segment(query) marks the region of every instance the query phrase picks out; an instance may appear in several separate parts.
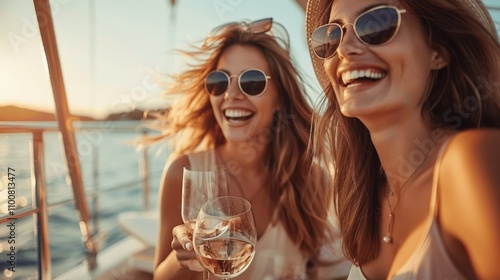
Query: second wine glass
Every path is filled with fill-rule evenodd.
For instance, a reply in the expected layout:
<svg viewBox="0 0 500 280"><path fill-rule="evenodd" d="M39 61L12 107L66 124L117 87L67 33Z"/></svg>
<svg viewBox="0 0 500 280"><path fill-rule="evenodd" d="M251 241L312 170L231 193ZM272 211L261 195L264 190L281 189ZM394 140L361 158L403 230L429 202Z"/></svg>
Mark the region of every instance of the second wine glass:
<svg viewBox="0 0 500 280"><path fill-rule="evenodd" d="M202 266L218 278L229 279L241 275L248 267L252 261L255 254L255 249L257 237L257 233L250 202L240 197L228 196L223 197L218 197L208 201L201 209L197 219L193 235L194 249Z"/></svg>
<svg viewBox="0 0 500 280"><path fill-rule="evenodd" d="M181 204L182 212L182 220L192 234L194 228L197 216L201 208L201 206L209 200L221 196L228 196L228 184L226 170L220 166L211 166L204 168L198 168L189 166L183 167L182 196L182 200Z"/></svg>

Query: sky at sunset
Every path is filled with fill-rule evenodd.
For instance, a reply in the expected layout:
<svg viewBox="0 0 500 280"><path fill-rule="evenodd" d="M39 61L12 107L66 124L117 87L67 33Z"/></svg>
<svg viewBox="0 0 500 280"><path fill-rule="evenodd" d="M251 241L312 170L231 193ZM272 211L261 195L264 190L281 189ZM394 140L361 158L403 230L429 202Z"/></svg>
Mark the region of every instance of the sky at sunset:
<svg viewBox="0 0 500 280"><path fill-rule="evenodd" d="M292 53L294 59L315 89L319 92L310 61L305 38L304 12L294 0L177 0L173 8L168 0L51 0L52 9L70 112L99 118L111 113L136 109L164 107L164 100L160 97L162 90L153 76L174 73L182 69L184 64L171 50L184 47L189 43L199 42L213 27L229 21L270 17L284 25L290 33ZM49 111L53 110L53 98L47 73L32 0L0 0L0 106L13 105ZM500 6L500 0L485 0L485 4ZM491 12L496 21L500 22L500 10Z"/></svg>

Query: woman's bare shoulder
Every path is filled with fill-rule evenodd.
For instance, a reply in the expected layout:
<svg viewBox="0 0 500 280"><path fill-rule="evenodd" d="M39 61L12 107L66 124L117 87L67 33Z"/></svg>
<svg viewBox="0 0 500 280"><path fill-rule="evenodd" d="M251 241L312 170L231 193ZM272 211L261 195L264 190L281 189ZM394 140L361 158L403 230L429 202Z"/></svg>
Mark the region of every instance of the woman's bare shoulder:
<svg viewBox="0 0 500 280"><path fill-rule="evenodd" d="M470 270L481 272L477 275L492 275L492 271L497 268L496 264L492 263L492 259L498 260L500 253L497 249L500 244L498 238L500 230L500 129L478 129L457 133L450 142L443 155L441 167L439 171L439 183L440 223L442 230L457 240L468 253L473 266ZM461 259L460 263L464 265L470 262ZM451 250L456 253L462 250Z"/></svg>
<svg viewBox="0 0 500 280"><path fill-rule="evenodd" d="M457 133L450 141L443 155L442 166L440 173L443 177L452 179L451 181L458 184L463 183L481 182L482 178L487 179L491 177L493 179L499 179L497 173L500 162L500 129L476 129L474 130L469 130Z"/></svg>
<svg viewBox="0 0 500 280"><path fill-rule="evenodd" d="M183 155L174 159L167 164L164 169L161 180L161 193L164 195L168 195L174 193L180 192L179 186L181 185L182 181L183 167L189 165L189 160L187 155Z"/></svg>
<svg viewBox="0 0 500 280"><path fill-rule="evenodd" d="M165 174L167 177L171 177L180 174L182 175L183 168L188 165L189 165L189 160L188 155L182 155L172 160L168 166L166 166L165 170Z"/></svg>
<svg viewBox="0 0 500 280"><path fill-rule="evenodd" d="M492 207L496 204L500 204L498 200L500 192L500 130L496 129L477 129L461 132L453 136L446 149L443 155L441 167L439 171L439 189L441 194L440 199L448 206L453 207L455 215L463 215L462 211L469 211L469 215L474 210L463 205L483 205L475 209L479 211L486 210L480 208L487 207Z"/></svg>
<svg viewBox="0 0 500 280"><path fill-rule="evenodd" d="M472 129L464 131L455 134L449 145L449 150L456 152L460 152L469 151L473 152L487 150L499 151L500 147L500 129Z"/></svg>

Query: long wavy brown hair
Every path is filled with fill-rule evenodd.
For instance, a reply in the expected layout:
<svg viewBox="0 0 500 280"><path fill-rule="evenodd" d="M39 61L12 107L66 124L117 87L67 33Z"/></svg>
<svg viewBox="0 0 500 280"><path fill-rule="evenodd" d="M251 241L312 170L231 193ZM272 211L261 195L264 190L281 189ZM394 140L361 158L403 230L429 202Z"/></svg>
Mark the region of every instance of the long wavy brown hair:
<svg viewBox="0 0 500 280"><path fill-rule="evenodd" d="M269 129L272 134L266 143L270 152L267 155L266 164L271 175L271 186L266 189L271 201L276 202L279 212L279 218L283 223L289 236L303 251L313 255L325 239L331 237L327 225L327 215L331 200L331 193L328 189L325 174L307 150L311 127L312 108L305 94L304 82L299 72L294 66L288 49L281 46L284 42L266 33L254 34L236 26L212 37L200 47L192 46L193 51L181 51L191 62L188 70L175 77L175 83L168 90L167 95L179 93L180 97L163 120L162 134L155 139L169 139L172 146L171 158L190 153L214 148L226 142L226 140L214 116L209 97L204 87L204 80L207 74L215 69L220 58L227 48L234 45L242 45L253 46L262 51L270 68L270 75L276 84L283 105L281 110L275 114L273 123Z"/></svg>
<svg viewBox="0 0 500 280"><path fill-rule="evenodd" d="M421 113L433 127L444 127L459 130L487 127L500 127L500 48L494 25L490 18L480 19L467 2L476 0L399 0L402 6L420 19L422 29L427 37L430 46L444 49L449 53L450 61L446 67L429 74L429 89ZM322 159L333 164L333 182L335 207L339 220L345 255L354 263L365 263L375 258L379 254L381 238L379 232L381 202L378 198L382 188L386 187L387 177L381 170L381 164L367 128L356 118L349 118L342 115L332 86L328 85L324 90L324 96L321 103L323 113L314 117L313 151ZM314 25L318 26L328 23L332 0L322 16Z"/></svg>

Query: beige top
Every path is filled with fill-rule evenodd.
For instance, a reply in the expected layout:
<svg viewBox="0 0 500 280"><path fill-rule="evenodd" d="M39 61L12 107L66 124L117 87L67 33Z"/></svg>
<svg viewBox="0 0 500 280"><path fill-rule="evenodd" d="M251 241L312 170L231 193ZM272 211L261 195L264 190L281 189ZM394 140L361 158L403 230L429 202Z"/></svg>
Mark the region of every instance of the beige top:
<svg viewBox="0 0 500 280"><path fill-rule="evenodd" d="M307 279L306 266L309 260L309 256L300 251L299 247L290 239L281 221L269 224L264 232L257 242L255 255L253 261L244 273L237 277L231 279L242 280L263 280L286 279ZM328 279L347 275L351 264L343 257L340 239L337 242L320 249L320 260L322 264L314 268L320 279ZM209 151L188 155L191 166L200 166L197 164L216 164L216 159L214 149ZM331 218L331 224L337 234L336 220ZM274 221L277 211L275 211Z"/></svg>
<svg viewBox="0 0 500 280"><path fill-rule="evenodd" d="M439 169L442 156L445 149L451 138L449 138L442 146L437 159L434 169L433 181L430 208L430 213L433 213L432 217L428 223L428 229L427 233L417 248L406 262L392 278L396 280L439 279L450 279L457 280L466 279L459 271L453 263L448 254L444 245L437 220L437 212L438 207L437 190ZM366 279L362 272L361 268L353 265L349 274L348 280L353 280Z"/></svg>

